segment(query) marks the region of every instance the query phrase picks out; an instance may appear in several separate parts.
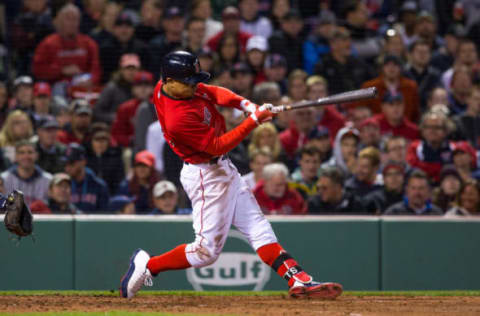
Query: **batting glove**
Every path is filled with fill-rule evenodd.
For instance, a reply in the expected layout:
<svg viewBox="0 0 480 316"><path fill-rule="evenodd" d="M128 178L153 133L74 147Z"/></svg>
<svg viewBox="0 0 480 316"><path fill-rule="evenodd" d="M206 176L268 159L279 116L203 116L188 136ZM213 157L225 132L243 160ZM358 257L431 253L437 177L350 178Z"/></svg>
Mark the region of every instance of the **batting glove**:
<svg viewBox="0 0 480 316"><path fill-rule="evenodd" d="M271 121L275 114L271 112L266 104L260 106L255 112L250 114L250 116L258 125Z"/></svg>

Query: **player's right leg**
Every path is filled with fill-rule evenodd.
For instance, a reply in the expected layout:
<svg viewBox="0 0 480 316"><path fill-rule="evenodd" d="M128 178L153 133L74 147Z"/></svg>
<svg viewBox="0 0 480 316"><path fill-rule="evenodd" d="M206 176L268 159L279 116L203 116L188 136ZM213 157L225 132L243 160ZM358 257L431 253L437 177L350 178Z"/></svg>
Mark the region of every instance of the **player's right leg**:
<svg viewBox="0 0 480 316"><path fill-rule="evenodd" d="M170 270L185 269L191 267L201 267L212 264L218 257L226 240L232 221L234 210L236 194L230 186L229 170L225 168L221 173L223 166L213 165L202 168L195 165L187 165L182 170L181 181L192 203L193 211L193 225L196 236L195 241L189 244L182 244L170 251L158 256L151 257L143 250L137 250L131 258L129 268L122 279L120 292L123 297L130 298L137 293L145 282L151 280L151 276L155 276L161 272Z"/></svg>

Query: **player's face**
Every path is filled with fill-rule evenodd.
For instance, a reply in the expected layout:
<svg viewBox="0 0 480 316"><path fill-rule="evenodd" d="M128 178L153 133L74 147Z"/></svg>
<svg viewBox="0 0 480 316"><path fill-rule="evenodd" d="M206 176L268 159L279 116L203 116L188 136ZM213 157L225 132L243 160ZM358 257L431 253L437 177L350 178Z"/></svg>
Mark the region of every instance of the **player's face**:
<svg viewBox="0 0 480 316"><path fill-rule="evenodd" d="M54 185L50 188L49 193L50 197L56 202L60 204L62 204L69 203L71 195L71 185L69 181L63 181L58 184Z"/></svg>
<svg viewBox="0 0 480 316"><path fill-rule="evenodd" d="M320 159L319 155L311 155L305 154L301 157L300 162L300 166L301 170L304 180L309 181L311 181L315 179L317 175L317 172L320 166Z"/></svg>
<svg viewBox="0 0 480 316"><path fill-rule="evenodd" d="M167 214L173 214L177 205L178 199L178 194L174 192L166 192L158 198L157 196L154 200L155 207Z"/></svg>
<svg viewBox="0 0 480 316"><path fill-rule="evenodd" d="M19 166L20 167L26 168L30 168L34 166L37 156L36 152L33 146L20 146L16 151L15 155L15 159Z"/></svg>
<svg viewBox="0 0 480 316"><path fill-rule="evenodd" d="M196 85L189 85L176 80L171 79L167 79L167 83L165 85L166 92L172 96L176 98L189 98L193 97L194 94L196 89Z"/></svg>
<svg viewBox="0 0 480 316"><path fill-rule="evenodd" d="M272 198L281 198L284 194L287 188L287 181L286 177L282 174L277 174L265 182L264 190L267 195Z"/></svg>

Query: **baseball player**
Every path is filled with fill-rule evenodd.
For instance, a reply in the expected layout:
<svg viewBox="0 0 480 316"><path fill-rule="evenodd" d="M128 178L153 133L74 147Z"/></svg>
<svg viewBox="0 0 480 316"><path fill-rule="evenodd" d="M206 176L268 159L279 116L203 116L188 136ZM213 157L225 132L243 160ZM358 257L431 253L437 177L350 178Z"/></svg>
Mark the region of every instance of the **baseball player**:
<svg viewBox="0 0 480 316"><path fill-rule="evenodd" d="M195 55L182 51L176 51L165 56L162 64L161 79L154 89L154 104L165 138L172 149L184 162L180 177L181 182L192 203L193 211L193 226L196 238L192 243L179 245L171 251L152 257L144 250L138 248L131 257L129 268L121 280L120 293L122 297L131 298L139 291L143 284L152 285L152 277L164 271L206 266L215 262L224 246L229 230L232 224L246 237L261 259L287 281L291 297L337 298L343 291L341 284L328 282L324 283L315 282L298 264L296 260L279 244L270 224L264 216L250 190L226 154L236 146L257 126L272 119L271 105L258 106L225 88L203 84L210 77L209 73L200 70L198 59ZM250 114L243 122L231 131L226 132L224 119L217 109L215 105L236 108Z"/></svg>

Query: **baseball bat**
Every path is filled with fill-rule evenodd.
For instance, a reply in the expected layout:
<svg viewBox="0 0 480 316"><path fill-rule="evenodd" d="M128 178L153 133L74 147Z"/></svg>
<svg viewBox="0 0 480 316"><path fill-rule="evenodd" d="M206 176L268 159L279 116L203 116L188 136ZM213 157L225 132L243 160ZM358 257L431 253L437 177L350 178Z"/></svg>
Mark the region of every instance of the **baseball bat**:
<svg viewBox="0 0 480 316"><path fill-rule="evenodd" d="M334 104L351 102L356 101L373 98L377 96L377 91L376 87L367 88L355 90L324 97L314 101L304 101L296 103L289 105L281 105L273 107L271 111L275 113L309 107L330 105Z"/></svg>

